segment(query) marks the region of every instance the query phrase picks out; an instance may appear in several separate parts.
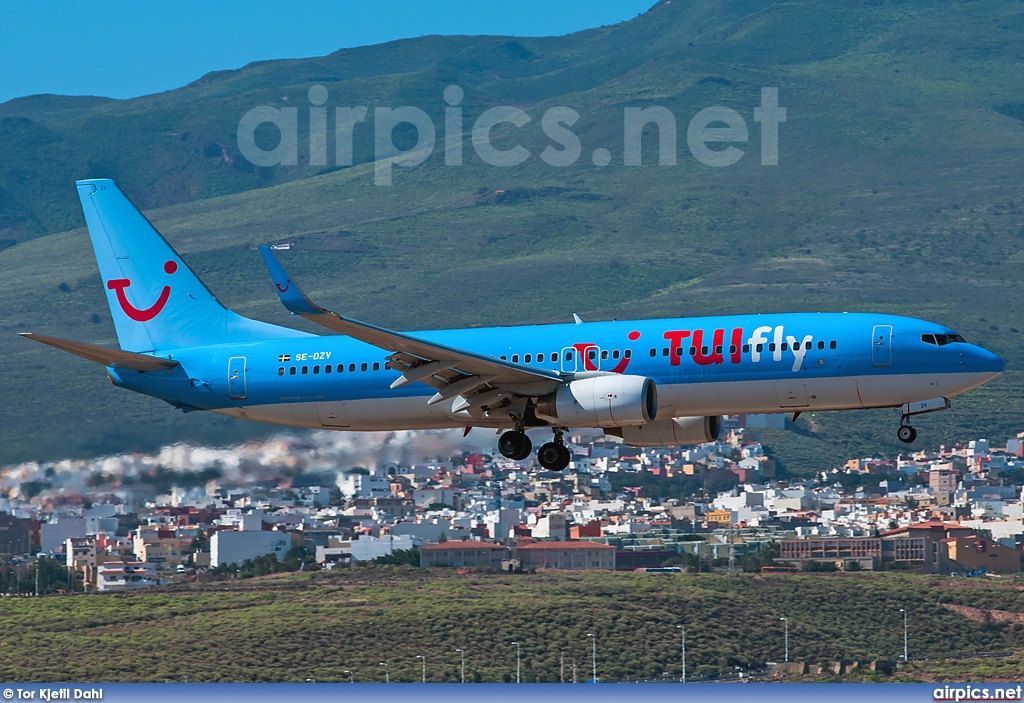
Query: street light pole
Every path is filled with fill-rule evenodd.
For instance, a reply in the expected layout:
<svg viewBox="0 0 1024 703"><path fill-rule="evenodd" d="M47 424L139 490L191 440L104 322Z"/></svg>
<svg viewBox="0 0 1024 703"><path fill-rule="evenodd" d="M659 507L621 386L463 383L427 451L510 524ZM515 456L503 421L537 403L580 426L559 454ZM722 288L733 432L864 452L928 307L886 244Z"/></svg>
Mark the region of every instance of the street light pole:
<svg viewBox="0 0 1024 703"><path fill-rule="evenodd" d="M681 659L682 681L684 684L686 681L686 658L685 635L685 627L682 625L675 626L681 631Z"/></svg>
<svg viewBox="0 0 1024 703"><path fill-rule="evenodd" d="M596 668L596 635L592 633L587 633L587 636L591 638L592 642L592 683L597 683Z"/></svg>
<svg viewBox="0 0 1024 703"><path fill-rule="evenodd" d="M421 683L426 683L425 674L425 657L422 655L416 655L416 659L417 658L421 659L422 663L422 676Z"/></svg>
<svg viewBox="0 0 1024 703"><path fill-rule="evenodd" d="M458 649L454 651L460 652L461 660L461 683L465 684L465 651L462 649Z"/></svg>
<svg viewBox="0 0 1024 703"><path fill-rule="evenodd" d="M904 625L904 662L908 662L908 637L907 633L908 625L907 616L908 618L908 610L902 607L899 611L903 613Z"/></svg>
<svg viewBox="0 0 1024 703"><path fill-rule="evenodd" d="M789 652L788 629L788 618L784 617L779 619L784 622L785 626L785 662L789 663Z"/></svg>
<svg viewBox="0 0 1024 703"><path fill-rule="evenodd" d="M520 642L513 642L510 644L515 646L517 651L516 658L516 684L520 683Z"/></svg>
<svg viewBox="0 0 1024 703"><path fill-rule="evenodd" d="M388 665L386 662L382 662L378 665L385 667L385 671L386 683L389 683L389 672Z"/></svg>

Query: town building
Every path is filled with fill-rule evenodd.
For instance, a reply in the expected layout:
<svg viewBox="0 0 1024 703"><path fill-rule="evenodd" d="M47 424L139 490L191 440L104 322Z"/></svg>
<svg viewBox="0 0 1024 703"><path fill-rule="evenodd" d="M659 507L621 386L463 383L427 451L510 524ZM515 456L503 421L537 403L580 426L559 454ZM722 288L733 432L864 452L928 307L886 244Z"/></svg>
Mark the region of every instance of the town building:
<svg viewBox="0 0 1024 703"><path fill-rule="evenodd" d="M539 541L518 544L513 550L513 557L519 560L523 569L590 570L615 570L615 546L587 541Z"/></svg>
<svg viewBox="0 0 1024 703"><path fill-rule="evenodd" d="M275 554L280 562L290 550L292 545L289 533L275 530L248 530L242 531L218 530L211 536L211 566L218 566L234 564L241 565L247 560L271 554Z"/></svg>
<svg viewBox="0 0 1024 703"><path fill-rule="evenodd" d="M483 566L500 568L503 561L509 559L509 549L501 545L477 541L467 540L465 541L449 541L420 547L420 565L424 567L433 566L466 567L474 567Z"/></svg>
<svg viewBox="0 0 1024 703"><path fill-rule="evenodd" d="M160 585L160 580L151 564L141 562L109 562L98 567L97 582L97 590L103 592L131 590Z"/></svg>

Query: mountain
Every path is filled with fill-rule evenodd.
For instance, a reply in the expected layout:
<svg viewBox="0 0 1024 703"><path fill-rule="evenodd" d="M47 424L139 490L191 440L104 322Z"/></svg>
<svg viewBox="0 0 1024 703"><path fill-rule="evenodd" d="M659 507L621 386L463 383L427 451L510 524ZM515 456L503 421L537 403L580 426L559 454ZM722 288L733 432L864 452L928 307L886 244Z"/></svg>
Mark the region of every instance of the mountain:
<svg viewBox="0 0 1024 703"><path fill-rule="evenodd" d="M253 246L272 241L296 242L285 261L314 297L353 316L400 329L567 320L573 310L588 319L793 310L871 310L923 317L947 324L1006 358L1009 370L1000 379L917 423L923 447L984 435L998 440L1021 429L1021 269L1024 216L1022 188L1024 3L1007 1L733 2L666 0L629 22L559 38L425 37L343 51L316 59L265 62L210 75L175 91L128 100L35 96L0 104L0 354L5 401L0 412L0 462L131 449L186 438L222 442L273 431L266 427L196 414L184 416L158 402L111 389L98 368L16 338L15 331L32 331L105 344L116 343L72 184L77 177L114 177L227 304L240 312L283 324L298 324L280 310ZM767 435L775 457L792 472L824 467L849 455L897 452L895 410L805 416L791 432ZM403 106L425 110L437 130L437 146L421 165L394 169L392 186L374 185L374 108ZM242 157L235 134L243 114L256 106L297 107L298 165L255 167ZM367 106L370 116L353 130L353 166L340 166L329 138L326 165L309 164L309 89L323 85L332 126L335 107ZM738 163L707 167L688 148L688 125L700 110L718 105L736 110L749 132ZM662 106L676 117L677 164L659 166L658 129L644 129L641 166L624 166L624 110ZM517 106L533 119L520 127L495 126L492 143L500 149L523 146L531 156L517 167L493 167L476 155L468 132L484 109ZM568 167L550 166L539 157L546 147L560 148L542 129L542 115L558 105L575 109L582 156ZM778 166L761 166L761 125L753 119L764 89L773 87L788 114L779 128ZM444 165L445 87L462 88L463 166ZM255 142L270 149L278 136L260 127ZM416 135L399 127L394 143L408 149ZM596 148L609 151L610 166L595 166Z"/></svg>

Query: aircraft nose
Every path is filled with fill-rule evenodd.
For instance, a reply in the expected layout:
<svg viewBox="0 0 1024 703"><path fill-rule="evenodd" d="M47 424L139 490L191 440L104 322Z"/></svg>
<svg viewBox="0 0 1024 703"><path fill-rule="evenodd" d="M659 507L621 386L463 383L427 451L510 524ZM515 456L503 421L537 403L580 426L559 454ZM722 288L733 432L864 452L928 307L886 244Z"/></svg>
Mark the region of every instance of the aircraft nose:
<svg viewBox="0 0 1024 703"><path fill-rule="evenodd" d="M971 371L991 374L993 378L1005 369L1005 362L996 354L978 346L972 346L968 362Z"/></svg>

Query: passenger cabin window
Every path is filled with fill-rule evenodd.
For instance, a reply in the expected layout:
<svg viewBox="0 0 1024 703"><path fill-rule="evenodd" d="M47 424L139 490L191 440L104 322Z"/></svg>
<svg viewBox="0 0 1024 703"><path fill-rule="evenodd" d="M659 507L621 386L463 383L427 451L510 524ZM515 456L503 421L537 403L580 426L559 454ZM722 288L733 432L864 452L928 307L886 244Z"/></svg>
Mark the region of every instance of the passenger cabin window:
<svg viewBox="0 0 1024 703"><path fill-rule="evenodd" d="M512 357L512 362L514 363L518 363L519 361L519 355L517 354L513 354Z"/></svg>
<svg viewBox="0 0 1024 703"><path fill-rule="evenodd" d="M301 373L304 375L308 374L309 368L308 366L302 366L301 369Z"/></svg>
<svg viewBox="0 0 1024 703"><path fill-rule="evenodd" d="M745 353L749 353L750 351L750 345L745 343L742 347L742 352Z"/></svg>
<svg viewBox="0 0 1024 703"><path fill-rule="evenodd" d="M289 371L289 375L296 375L296 367L292 366Z"/></svg>
<svg viewBox="0 0 1024 703"><path fill-rule="evenodd" d="M324 372L328 374L332 373L332 366L328 364L329 365L325 365L324 370Z"/></svg>
<svg viewBox="0 0 1024 703"><path fill-rule="evenodd" d="M356 364L354 363L350 363L349 368L349 372L355 372L356 370Z"/></svg>
<svg viewBox="0 0 1024 703"><path fill-rule="evenodd" d="M667 347L662 349L662 355L664 356L668 356L669 352L669 350Z"/></svg>
<svg viewBox="0 0 1024 703"><path fill-rule="evenodd" d="M528 364L533 362L532 361L532 354L525 354L524 357L524 363Z"/></svg>
<svg viewBox="0 0 1024 703"><path fill-rule="evenodd" d="M284 367L279 367L278 371L278 375L280 376L284 376L285 375L285 371Z"/></svg>
<svg viewBox="0 0 1024 703"><path fill-rule="evenodd" d="M629 358L631 358L631 351L630 349L626 349L624 352L624 357L628 359Z"/></svg>
<svg viewBox="0 0 1024 703"><path fill-rule="evenodd" d="M378 362L374 362L373 365L373 370L375 371L379 371L380 369L380 363Z"/></svg>
<svg viewBox="0 0 1024 703"><path fill-rule="evenodd" d="M360 364L360 370L365 373L368 369L368 363L364 362Z"/></svg>
<svg viewBox="0 0 1024 703"><path fill-rule="evenodd" d="M501 355L500 358L502 360L507 360L507 356L505 355Z"/></svg>
<svg viewBox="0 0 1024 703"><path fill-rule="evenodd" d="M822 350L825 348L825 344L824 340L819 340L817 346L818 350Z"/></svg>
<svg viewBox="0 0 1024 703"><path fill-rule="evenodd" d="M601 355L601 360L605 360L609 358L609 355L607 350L602 350Z"/></svg>
<svg viewBox="0 0 1024 703"><path fill-rule="evenodd" d="M591 348L588 352L588 359L591 360L595 360L596 358L596 350Z"/></svg>
<svg viewBox="0 0 1024 703"><path fill-rule="evenodd" d="M620 355L620 351L616 349L612 351L612 358L614 359L618 359Z"/></svg>
<svg viewBox="0 0 1024 703"><path fill-rule="evenodd" d="M572 352L566 352L565 355L565 361L571 361L572 359Z"/></svg>
<svg viewBox="0 0 1024 703"><path fill-rule="evenodd" d="M650 351L650 355L652 358L657 356L657 351L655 348L651 348Z"/></svg>
<svg viewBox="0 0 1024 703"><path fill-rule="evenodd" d="M829 348L833 350L837 348L837 343L835 340L831 340L829 344Z"/></svg>
<svg viewBox="0 0 1024 703"><path fill-rule="evenodd" d="M313 368L313 373L315 374L319 374L320 372L320 367L319 365L315 365Z"/></svg>

